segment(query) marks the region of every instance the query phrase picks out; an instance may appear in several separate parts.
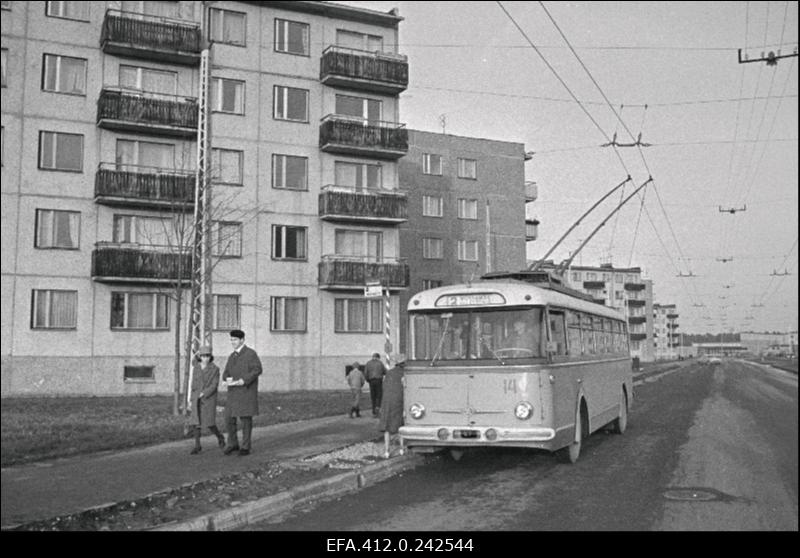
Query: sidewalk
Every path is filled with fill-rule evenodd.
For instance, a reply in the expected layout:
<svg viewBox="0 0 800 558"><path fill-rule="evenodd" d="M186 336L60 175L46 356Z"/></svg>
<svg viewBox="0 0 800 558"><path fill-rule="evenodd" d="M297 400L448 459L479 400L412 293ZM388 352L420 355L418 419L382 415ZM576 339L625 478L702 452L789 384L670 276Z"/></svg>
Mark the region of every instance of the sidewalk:
<svg viewBox="0 0 800 558"><path fill-rule="evenodd" d="M345 415L253 428L252 452L249 456L223 455L212 436L203 437L203 452L195 456L188 455L193 443L190 439L119 452L106 452L11 467L2 469L2 513L0 519L3 530L24 523L77 513L87 509L140 498L189 483L207 480L253 469L261 462L297 460L361 442L376 440L380 435L377 418L350 419Z"/></svg>

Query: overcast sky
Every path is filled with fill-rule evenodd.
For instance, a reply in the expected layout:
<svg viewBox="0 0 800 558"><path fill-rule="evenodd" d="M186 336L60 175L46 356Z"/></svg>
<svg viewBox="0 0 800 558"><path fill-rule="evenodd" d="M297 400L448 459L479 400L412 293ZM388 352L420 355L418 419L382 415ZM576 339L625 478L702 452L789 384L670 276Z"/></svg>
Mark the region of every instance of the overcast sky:
<svg viewBox="0 0 800 558"><path fill-rule="evenodd" d="M633 197L592 239L574 261L587 265L639 266L654 285L655 302L678 304L681 330L687 333L730 331L797 330L798 315L798 56L785 58L770 66L762 62L739 63L738 48L751 59L781 48L781 54L795 54L798 44L798 3L789 2L378 2L338 2L383 11L396 7L404 20L400 26L400 52L409 56L410 83L401 97L401 119L409 128L441 132L443 114L446 133L519 142L536 155L526 165L526 178L538 182L539 197L527 211L540 220L538 241L528 243L528 259L540 258L595 201L631 174L625 197L652 174L653 182L641 191L645 198ZM556 262L568 257L623 198L619 190L581 224L553 254ZM647 143L651 146L604 147L616 134L617 144ZM718 210L745 208L733 214Z"/></svg>

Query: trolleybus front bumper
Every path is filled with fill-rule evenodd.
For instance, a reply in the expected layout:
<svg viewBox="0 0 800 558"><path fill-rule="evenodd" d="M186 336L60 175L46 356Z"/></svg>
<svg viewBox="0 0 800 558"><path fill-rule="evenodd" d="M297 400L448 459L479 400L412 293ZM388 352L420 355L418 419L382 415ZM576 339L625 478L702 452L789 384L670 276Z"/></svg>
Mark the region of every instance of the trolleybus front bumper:
<svg viewBox="0 0 800 558"><path fill-rule="evenodd" d="M521 428L495 427L430 426L412 426L407 425L400 427L399 432L405 444L410 446L419 445L432 446L482 446L487 445L510 446L541 446L540 442L549 442L555 438L556 434L555 429L544 427Z"/></svg>

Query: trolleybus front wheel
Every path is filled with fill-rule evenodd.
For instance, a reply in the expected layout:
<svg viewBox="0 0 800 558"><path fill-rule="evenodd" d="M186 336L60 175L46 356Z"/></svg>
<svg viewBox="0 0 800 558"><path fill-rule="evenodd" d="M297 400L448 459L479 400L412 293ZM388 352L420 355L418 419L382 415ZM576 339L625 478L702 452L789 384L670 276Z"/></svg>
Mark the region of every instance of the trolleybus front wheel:
<svg viewBox="0 0 800 558"><path fill-rule="evenodd" d="M570 445L560 450L560 456L563 461L573 464L577 462L581 451L582 441L585 437L584 430L588 430L586 423L585 413L583 407L581 407L580 413L575 425L575 439L578 441L573 441Z"/></svg>
<svg viewBox="0 0 800 558"><path fill-rule="evenodd" d="M614 421L613 426L613 431L618 434L623 434L627 427L628 414L627 411L627 394L623 391L621 395L620 410L618 418Z"/></svg>

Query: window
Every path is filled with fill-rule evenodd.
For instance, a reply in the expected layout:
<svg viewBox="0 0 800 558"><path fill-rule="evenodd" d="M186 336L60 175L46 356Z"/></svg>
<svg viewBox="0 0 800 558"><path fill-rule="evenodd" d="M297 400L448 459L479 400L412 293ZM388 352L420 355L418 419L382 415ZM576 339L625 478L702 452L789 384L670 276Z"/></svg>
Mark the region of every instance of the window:
<svg viewBox="0 0 800 558"><path fill-rule="evenodd" d="M211 250L212 256L219 257L242 257L242 224L237 222L229 222L213 221L212 226Z"/></svg>
<svg viewBox="0 0 800 558"><path fill-rule="evenodd" d="M179 17L178 2L174 1L160 1L138 0L122 0L121 11L132 13L149 15L158 17L175 18Z"/></svg>
<svg viewBox="0 0 800 558"><path fill-rule="evenodd" d="M35 248L41 248L79 249L80 244L80 212L71 211L36 209L36 229Z"/></svg>
<svg viewBox="0 0 800 558"><path fill-rule="evenodd" d="M286 120L302 122L308 122L308 91L303 89L281 86L274 86L274 118L280 120Z"/></svg>
<svg viewBox="0 0 800 558"><path fill-rule="evenodd" d="M473 179L477 179L477 161L472 159L458 158L458 177L461 178Z"/></svg>
<svg viewBox="0 0 800 558"><path fill-rule="evenodd" d="M348 116L369 122L374 122L382 120L382 101L373 99L344 95L336 95L335 108L335 114L343 116Z"/></svg>
<svg viewBox="0 0 800 558"><path fill-rule="evenodd" d="M335 332L371 332L373 333L382 331L382 300L369 300L363 299L336 299L334 304L335 308Z"/></svg>
<svg viewBox="0 0 800 558"><path fill-rule="evenodd" d="M169 313L169 300L166 294L146 293L112 292L111 305L111 329L169 329L168 317Z"/></svg>
<svg viewBox="0 0 800 558"><path fill-rule="evenodd" d="M124 366L123 377L124 381L155 381L154 372L154 366Z"/></svg>
<svg viewBox="0 0 800 558"><path fill-rule="evenodd" d="M378 164L354 163L337 161L335 163L335 185L351 188L356 191L375 190L382 188L382 166Z"/></svg>
<svg viewBox="0 0 800 558"><path fill-rule="evenodd" d="M246 14L222 9L210 8L210 40L221 43L241 46L245 46L246 28Z"/></svg>
<svg viewBox="0 0 800 558"><path fill-rule="evenodd" d="M1 80L0 85L3 87L7 87L7 77L8 55L8 49L2 49L0 52L0 68Z"/></svg>
<svg viewBox="0 0 800 558"><path fill-rule="evenodd" d="M424 153L423 156L423 174L434 175L442 176L442 160L441 155Z"/></svg>
<svg viewBox="0 0 800 558"><path fill-rule="evenodd" d="M458 252L458 259L461 261L478 261L478 242L473 240L458 240L457 244Z"/></svg>
<svg viewBox="0 0 800 558"><path fill-rule="evenodd" d="M240 327L240 299L239 295L213 295L214 321L214 329L221 330L225 330L236 329Z"/></svg>
<svg viewBox="0 0 800 558"><path fill-rule="evenodd" d="M567 312L567 330L568 354L575 355L579 355L584 353L581 337L581 315L575 312Z"/></svg>
<svg viewBox="0 0 800 558"><path fill-rule="evenodd" d="M623 295L625 294L621 291L616 291L615 294L615 300L623 300Z"/></svg>
<svg viewBox="0 0 800 558"><path fill-rule="evenodd" d="M478 201L473 199L458 199L458 218L461 219L477 220Z"/></svg>
<svg viewBox="0 0 800 558"><path fill-rule="evenodd" d="M157 169L175 169L175 145L135 140L117 140L116 149L116 164L117 170L130 172L137 169L128 167L147 167Z"/></svg>
<svg viewBox="0 0 800 558"><path fill-rule="evenodd" d="M309 56L309 24L279 19L275 19L275 51L279 52Z"/></svg>
<svg viewBox="0 0 800 558"><path fill-rule="evenodd" d="M75 329L77 325L77 301L78 295L77 291L59 290L32 290L31 326L34 329Z"/></svg>
<svg viewBox="0 0 800 558"><path fill-rule="evenodd" d="M244 108L245 82L237 80L222 78L212 78L210 96L212 111L244 115Z"/></svg>
<svg viewBox="0 0 800 558"><path fill-rule="evenodd" d="M243 182L242 172L243 162L243 151L214 148L212 151L212 167L211 174L215 183L234 185L242 186Z"/></svg>
<svg viewBox="0 0 800 558"><path fill-rule="evenodd" d="M442 239L436 238L422 238L423 246L423 259L443 259L443 243Z"/></svg>
<svg viewBox="0 0 800 558"><path fill-rule="evenodd" d="M84 59L50 54L44 54L42 82L42 90L53 92L77 95L86 95L86 76L88 61Z"/></svg>
<svg viewBox="0 0 800 558"><path fill-rule="evenodd" d="M272 187L278 189L298 190L303 191L308 190L308 158L296 156L277 154L273 154L272 159Z"/></svg>
<svg viewBox="0 0 800 558"><path fill-rule="evenodd" d="M153 217L136 215L114 214L113 219L113 227L112 238L114 243L131 243L140 244L145 246L164 247L172 246L177 248L178 244L175 239L176 231L171 219L167 217Z"/></svg>
<svg viewBox="0 0 800 558"><path fill-rule="evenodd" d="M423 195L423 210L422 212L423 216L442 217L443 215L443 197Z"/></svg>
<svg viewBox="0 0 800 558"><path fill-rule="evenodd" d="M573 272L572 275L572 281L579 282L581 279L581 273L579 272Z"/></svg>
<svg viewBox="0 0 800 558"><path fill-rule="evenodd" d="M614 278L615 283L622 283L623 281L623 276L620 274L616 274L615 273Z"/></svg>
<svg viewBox="0 0 800 558"><path fill-rule="evenodd" d="M47 1L46 16L85 21L89 21L89 3L80 1Z"/></svg>
<svg viewBox="0 0 800 558"><path fill-rule="evenodd" d="M307 298L279 297L271 297L271 331L306 331L307 325Z"/></svg>
<svg viewBox="0 0 800 558"><path fill-rule="evenodd" d="M41 131L39 139L39 169L82 172L83 142L83 135L58 132Z"/></svg>
<svg viewBox="0 0 800 558"><path fill-rule="evenodd" d="M272 232L273 239L272 246L272 255L273 259L303 260L307 259L307 228L303 227L276 225L272 225Z"/></svg>
<svg viewBox="0 0 800 558"><path fill-rule="evenodd" d="M177 92L177 72L157 70L143 67L126 65L120 65L119 70L119 86L124 88L168 95L175 95Z"/></svg>
<svg viewBox="0 0 800 558"><path fill-rule="evenodd" d="M550 312L549 314L551 339L550 340L556 343L556 349L555 353L558 355L567 355L565 324L565 317L563 312Z"/></svg>
<svg viewBox="0 0 800 558"><path fill-rule="evenodd" d="M380 36L338 29L336 37L336 44L343 47L374 52L383 52L383 38Z"/></svg>
<svg viewBox="0 0 800 558"><path fill-rule="evenodd" d="M335 255L342 256L381 263L382 259L382 233L378 232L340 229L335 230Z"/></svg>
<svg viewBox="0 0 800 558"><path fill-rule="evenodd" d="M440 287L442 286L443 282L442 280L422 279L422 291Z"/></svg>

